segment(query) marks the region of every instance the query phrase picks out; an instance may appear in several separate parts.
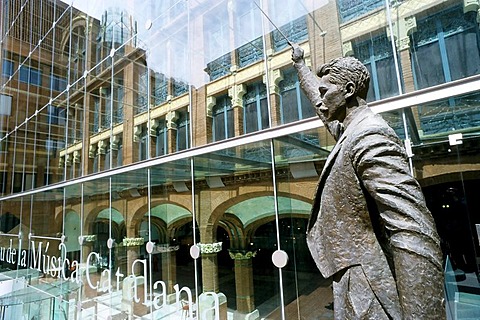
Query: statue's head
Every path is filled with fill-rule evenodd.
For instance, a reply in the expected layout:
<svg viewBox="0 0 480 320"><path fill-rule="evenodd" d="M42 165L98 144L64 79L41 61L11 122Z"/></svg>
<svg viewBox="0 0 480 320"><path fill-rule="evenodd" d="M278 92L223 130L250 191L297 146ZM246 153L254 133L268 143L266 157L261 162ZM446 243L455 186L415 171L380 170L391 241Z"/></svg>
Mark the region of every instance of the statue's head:
<svg viewBox="0 0 480 320"><path fill-rule="evenodd" d="M328 74L331 83L335 84L343 88L348 82L353 82L355 86L356 95L362 99L366 100L369 85L370 77L368 70L360 61L353 57L343 57L334 59L318 68L317 74L320 78Z"/></svg>

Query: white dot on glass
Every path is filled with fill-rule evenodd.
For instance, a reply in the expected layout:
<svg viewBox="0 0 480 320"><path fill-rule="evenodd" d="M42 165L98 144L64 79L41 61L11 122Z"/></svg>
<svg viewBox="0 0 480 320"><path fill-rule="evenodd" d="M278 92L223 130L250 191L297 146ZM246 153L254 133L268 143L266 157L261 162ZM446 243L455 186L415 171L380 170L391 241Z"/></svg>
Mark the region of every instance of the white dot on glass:
<svg viewBox="0 0 480 320"><path fill-rule="evenodd" d="M146 248L147 253L151 254L153 251L154 247L154 243L150 241L148 243L147 241Z"/></svg>
<svg viewBox="0 0 480 320"><path fill-rule="evenodd" d="M192 245L190 248L190 254L193 259L197 259L200 255L200 250L199 246L195 245Z"/></svg>
<svg viewBox="0 0 480 320"><path fill-rule="evenodd" d="M276 250L272 255L272 261L274 265L278 268L282 268L285 267L288 262L288 255L285 251L281 250Z"/></svg>
<svg viewBox="0 0 480 320"><path fill-rule="evenodd" d="M107 248L111 249L113 247L114 241L112 238L109 238L107 241Z"/></svg>

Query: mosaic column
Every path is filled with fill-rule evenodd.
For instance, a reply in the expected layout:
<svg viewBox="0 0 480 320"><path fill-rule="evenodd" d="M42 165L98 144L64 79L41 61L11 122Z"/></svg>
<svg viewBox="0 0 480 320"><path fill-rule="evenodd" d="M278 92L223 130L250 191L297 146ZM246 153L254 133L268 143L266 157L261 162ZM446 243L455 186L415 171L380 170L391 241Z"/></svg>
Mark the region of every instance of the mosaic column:
<svg viewBox="0 0 480 320"><path fill-rule="evenodd" d="M81 248L82 260L79 262L86 262L86 260L88 256L92 251L93 245L97 240L97 235L84 235L79 237L79 241Z"/></svg>
<svg viewBox="0 0 480 320"><path fill-rule="evenodd" d="M170 294L174 292L173 288L176 283L176 266L177 268L176 259L176 253L179 249L179 245L173 246L166 244L154 246L156 251L161 253L162 276L162 280L166 285L167 289L167 293Z"/></svg>
<svg viewBox="0 0 480 320"><path fill-rule="evenodd" d="M255 256L257 252L256 251L234 250L229 250L230 257L234 260L235 274L236 298L237 312L243 314L248 314L255 310L254 295L253 272L252 260Z"/></svg>
<svg viewBox="0 0 480 320"><path fill-rule="evenodd" d="M139 256L140 249L140 245L144 245L144 238L142 237L139 237L135 238L124 238L123 241L123 246L126 247L127 259L127 274L130 275L132 271L132 266L135 260L137 260ZM138 275L142 275L141 265L137 263L136 265L135 263L135 270L133 270L134 274L138 276Z"/></svg>
<svg viewBox="0 0 480 320"><path fill-rule="evenodd" d="M217 253L221 251L222 247L222 242L213 243L205 244L199 243L200 250L202 261L202 270L203 290L209 292L213 292L218 293L219 291L217 257Z"/></svg>

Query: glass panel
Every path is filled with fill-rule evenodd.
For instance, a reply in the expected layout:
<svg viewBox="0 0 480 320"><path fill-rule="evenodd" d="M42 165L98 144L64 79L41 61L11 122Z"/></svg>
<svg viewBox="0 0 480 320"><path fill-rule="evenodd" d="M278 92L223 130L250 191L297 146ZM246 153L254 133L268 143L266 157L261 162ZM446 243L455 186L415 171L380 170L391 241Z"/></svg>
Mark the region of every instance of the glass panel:
<svg viewBox="0 0 480 320"><path fill-rule="evenodd" d="M428 205L435 219L438 231L442 241L442 249L445 260L445 272L447 307L447 314L453 319L461 319L467 314L473 317L480 315L480 309L477 305L480 285L478 280L479 264L479 229L480 222L474 213L479 205L476 195L479 185L478 177L475 169L469 170L469 166L476 165L477 161L479 136L476 121L475 111L477 104L478 92L467 96L455 97L441 101L434 101L428 107L418 107L419 122L423 129L418 131L421 135L421 143L413 146L414 162L417 176L422 184Z"/></svg>
<svg viewBox="0 0 480 320"><path fill-rule="evenodd" d="M252 0L72 1L0 1L0 236L0 266L11 269L0 271L0 287L14 291L0 297L5 317L63 319L84 318L113 319L127 316L162 319L203 318L218 314L225 318L333 318L331 289L312 263L304 241L311 196L325 160L335 142L315 118L315 111L302 89L291 59L291 43L303 47L306 66L314 71L335 57L354 56L366 65L371 77L367 99L374 111L389 110L381 114L412 150L412 163L438 225L444 248L448 307L452 319L478 318L478 259L476 191L480 161L478 155L480 45L478 3L470 1L356 1ZM272 254L282 248L291 259L281 270L272 264ZM24 251L27 262L7 265L6 258L21 258ZM11 279L22 279L15 288Z"/></svg>
<svg viewBox="0 0 480 320"><path fill-rule="evenodd" d="M201 249L202 279L203 290L198 299L206 299L206 292L217 292L220 299L220 317L233 316L233 313L258 315L263 318L279 308L280 295L278 286L279 272L271 263L272 253L278 248L275 210L272 188L271 156L269 143L265 142L226 149L219 152L205 154L194 158L194 168L197 205L197 219L200 229L199 245ZM238 188L239 181L252 188L250 192Z"/></svg>
<svg viewBox="0 0 480 320"><path fill-rule="evenodd" d="M150 174L151 183L150 188L150 199L149 207L144 207L139 211L142 215L138 223L140 230L140 236L153 244L151 252L144 251L149 263L149 271L151 276L154 295L158 300L151 310L151 316L162 319L175 318L180 318L187 313L194 314L199 314L200 302L198 295L201 287L201 265L191 256L192 248L198 241L199 237L198 221L193 216L191 193L191 165L189 159L185 159L156 166L151 169Z"/></svg>
<svg viewBox="0 0 480 320"><path fill-rule="evenodd" d="M331 288L331 281L323 278L316 266L307 247L306 238L307 224L310 214L312 203L311 199L315 189L321 168L334 142L330 135L323 129L307 131L292 135L282 137L275 139L275 166L278 191L279 229L281 249L288 254L289 262L282 270L284 276L283 285L286 318L295 318L309 314L315 314L321 319L333 318L332 305L333 300ZM275 316L280 317L278 310ZM316 306L313 312L312 306Z"/></svg>

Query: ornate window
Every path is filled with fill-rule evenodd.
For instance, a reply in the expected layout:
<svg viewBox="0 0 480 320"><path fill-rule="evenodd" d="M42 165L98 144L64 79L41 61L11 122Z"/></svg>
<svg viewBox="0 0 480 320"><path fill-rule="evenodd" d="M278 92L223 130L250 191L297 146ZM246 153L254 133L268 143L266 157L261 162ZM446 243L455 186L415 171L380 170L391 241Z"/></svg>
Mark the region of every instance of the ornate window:
<svg viewBox="0 0 480 320"><path fill-rule="evenodd" d="M223 76L228 74L230 72L231 62L231 55L232 54L228 53L212 61L207 63L207 67L205 70L208 74L210 78L210 82L211 81L215 80Z"/></svg>
<svg viewBox="0 0 480 320"><path fill-rule="evenodd" d="M156 156L160 156L164 155L168 153L168 140L167 129L166 125L165 120L160 120L160 122L156 130Z"/></svg>
<svg viewBox="0 0 480 320"><path fill-rule="evenodd" d="M16 172L14 174L13 181L12 190L14 193L23 191L30 190L36 187L35 183L36 177L36 173Z"/></svg>
<svg viewBox="0 0 480 320"><path fill-rule="evenodd" d="M284 72L283 77L285 78L279 83L280 93L280 99L281 121L282 124L289 123L298 120L315 116L315 111L312 105L301 89L300 86L297 74L293 68Z"/></svg>
<svg viewBox="0 0 480 320"><path fill-rule="evenodd" d="M148 87L149 83L148 78L148 69L145 68L141 74L140 75L138 81L138 92L136 102L137 106L136 113L137 114L147 111L148 107L148 101L147 97L148 93ZM156 86L155 89L156 91Z"/></svg>
<svg viewBox="0 0 480 320"><path fill-rule="evenodd" d="M307 23L306 22L305 8L294 1L269 1L269 7L270 15L275 18L275 22L283 34L287 37L289 41L298 43L307 39L308 35ZM273 48L276 52L285 49L288 45L287 41L283 35L270 24L269 25L270 30L272 30Z"/></svg>
<svg viewBox="0 0 480 320"><path fill-rule="evenodd" d="M67 85L67 81L66 79L56 75L52 75L50 79L50 86L51 90L58 91L63 91L65 90Z"/></svg>
<svg viewBox="0 0 480 320"><path fill-rule="evenodd" d="M255 5L253 1L247 0L234 1L235 7L235 47L238 48L236 52L237 54L239 67L245 67L262 59L264 50L263 46L261 17L261 13Z"/></svg>
<svg viewBox="0 0 480 320"><path fill-rule="evenodd" d="M206 71L210 77L210 82L229 73L231 64L231 57L230 53L232 50L229 45L230 41L230 25L227 5L227 1L222 1L219 5L212 9L204 19L204 32L206 48L205 62L207 66Z"/></svg>
<svg viewBox="0 0 480 320"><path fill-rule="evenodd" d="M23 65L20 67L19 80L22 82L27 83L31 85L41 86L42 84L42 71L34 68L28 67Z"/></svg>
<svg viewBox="0 0 480 320"><path fill-rule="evenodd" d="M411 37L411 56L413 75L416 89L421 89L474 75L480 73L480 35L478 26L476 22L476 12L468 12L464 13L462 7L455 7L417 21L417 31ZM454 98L418 107L421 125L424 134L436 134L450 131L478 126L478 108L479 94L469 95L469 96Z"/></svg>
<svg viewBox="0 0 480 320"><path fill-rule="evenodd" d="M213 141L219 141L225 139L230 138L234 136L234 115L231 100L228 94L220 97L216 98L216 104L212 111L213 119L212 134L213 132Z"/></svg>
<svg viewBox="0 0 480 320"><path fill-rule="evenodd" d="M83 75L85 68L86 45L85 32L85 28L82 26L74 28L71 32L71 36L70 40L66 42L65 55L72 57L72 64L70 68L70 81L71 83L78 79ZM81 85L78 82L77 85ZM54 87L53 90L57 90Z"/></svg>
<svg viewBox="0 0 480 320"><path fill-rule="evenodd" d="M269 119L267 99L267 93L265 84L261 82L258 82L247 86L247 93L243 96L244 102L244 125L245 133L249 133L268 128L269 124Z"/></svg>
<svg viewBox="0 0 480 320"><path fill-rule="evenodd" d="M280 29L284 35L288 38L289 41L297 43L307 39L308 35L308 32L306 20L306 15L296 19L280 27ZM281 34L278 30L274 30L272 33L274 45L274 51L280 51L288 46L287 40Z"/></svg>
<svg viewBox="0 0 480 320"><path fill-rule="evenodd" d="M100 111L101 113L100 106L100 98L97 96L95 96L94 98L94 102L93 121L93 128L92 126L93 131L92 133L94 134L98 132L100 128L99 122L100 120Z"/></svg>
<svg viewBox="0 0 480 320"><path fill-rule="evenodd" d="M2 64L2 76L9 77L13 75L14 69L14 62L9 60L3 59Z"/></svg>
<svg viewBox="0 0 480 320"><path fill-rule="evenodd" d="M395 67L392 48L390 41L386 34L382 34L382 35L368 39L369 40L354 43L353 48L355 57L361 61L366 66L370 73L371 79L367 99L367 101L372 101L386 98L399 94Z"/></svg>
<svg viewBox="0 0 480 320"><path fill-rule="evenodd" d="M119 167L123 165L123 145L121 141L118 145L118 148L116 152L117 155L116 160L116 167Z"/></svg>
<svg viewBox="0 0 480 320"><path fill-rule="evenodd" d="M113 108L112 104L113 104L111 91L108 87L105 91L105 95L104 99L105 103L105 108L104 106L105 111L104 115L102 118L102 128L107 129L105 128L110 128L111 123L112 111Z"/></svg>
<svg viewBox="0 0 480 320"><path fill-rule="evenodd" d="M463 13L462 7L456 7L449 10L438 13L417 21L417 32L413 33L411 37L411 59L413 67L414 79L416 88L420 89L474 75L480 73L480 55L479 30L476 20L476 12L471 12Z"/></svg>
<svg viewBox="0 0 480 320"><path fill-rule="evenodd" d="M139 137L138 138L138 146L139 150L138 154L139 156L139 160L145 160L149 158L148 141L149 136L145 127L142 127L142 131Z"/></svg>
<svg viewBox="0 0 480 320"><path fill-rule="evenodd" d="M378 8L382 7L385 3L384 0L338 0L338 4L340 19L342 23L352 20Z"/></svg>
<svg viewBox="0 0 480 320"><path fill-rule="evenodd" d="M187 112L179 112L179 116L177 122L177 126L176 147L176 151L184 150L190 147L189 142L189 116Z"/></svg>
<svg viewBox="0 0 480 320"><path fill-rule="evenodd" d="M166 101L167 101L168 91L168 80L164 74L159 73L155 73L154 82L153 94L154 104L158 105ZM145 110L141 109L144 111L147 109L145 108L144 107Z"/></svg>

